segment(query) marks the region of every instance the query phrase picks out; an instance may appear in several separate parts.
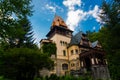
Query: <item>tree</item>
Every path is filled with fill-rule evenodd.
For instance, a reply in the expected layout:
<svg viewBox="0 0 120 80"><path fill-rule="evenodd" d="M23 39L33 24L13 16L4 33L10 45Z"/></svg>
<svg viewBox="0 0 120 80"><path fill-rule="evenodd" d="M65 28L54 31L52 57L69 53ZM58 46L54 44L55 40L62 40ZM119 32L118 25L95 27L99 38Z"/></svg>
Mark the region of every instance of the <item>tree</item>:
<svg viewBox="0 0 120 80"><path fill-rule="evenodd" d="M21 41L21 39L18 39L17 37L20 36L20 37L21 38L21 36L24 37L22 36L29 37L24 35L28 34L27 35L29 34L32 38L31 34L33 34L29 32L31 28L31 26L29 20L28 21L27 17L32 15L32 7L30 3L31 3L31 0L0 0L0 33L1 31L0 36L1 43L5 43L7 45L11 46L11 45L13 46L17 44L17 41L21 42ZM24 40L22 40L23 42L27 42ZM20 44L19 45L20 47Z"/></svg>
<svg viewBox="0 0 120 80"><path fill-rule="evenodd" d="M120 0L113 0L112 2L108 3L104 1L101 10L102 8L102 11L100 15L100 17L102 20L104 24L103 24L104 26L100 31L96 33L92 33L89 37L90 37L94 40L95 39L99 40L99 41L102 45L102 46L107 53L108 66L110 71L111 77L114 80L119 80L120 78L119 74L120 75L119 71L120 73L120 66L119 61L120 63L119 57L120 59L119 55L120 57L120 47L119 42L120 44L120 39L119 34L120 36L120 30L119 32L120 28Z"/></svg>
<svg viewBox="0 0 120 80"><path fill-rule="evenodd" d="M11 37L10 35L8 39L9 39L9 46L12 47L19 47L17 48L22 47L26 47L31 48L35 47L34 43L33 34L32 28L30 23L28 19L26 18L24 18L20 20L19 19L18 23L15 28L17 29L15 30L10 30L14 32L11 33ZM14 35L15 34L17 35Z"/></svg>
<svg viewBox="0 0 120 80"><path fill-rule="evenodd" d="M117 44L120 43L120 39L119 34L120 36L120 30L119 32L120 28L120 1L118 0L113 0L113 2L109 3L104 2L102 8L103 12L102 13L101 12L102 16L100 16L102 20L103 20L105 24L104 25L106 28L107 29L103 32L107 32L109 33L103 35L107 35L106 37L107 41L106 39L106 45L109 47L106 47L106 52L108 53L107 57L108 57L109 66L111 77L113 80L117 80L120 79L120 75L119 77L120 73L119 74L120 70L119 68L120 66L118 58L120 58L119 55L120 57L120 45Z"/></svg>
<svg viewBox="0 0 120 80"><path fill-rule="evenodd" d="M92 32L88 31L86 32L88 37L91 42L93 42L97 40L98 40L100 44L101 44L103 49L108 51L112 49L109 48L112 46L107 43L110 42L111 36L110 37L109 32L106 27L102 27L98 32Z"/></svg>
<svg viewBox="0 0 120 80"><path fill-rule="evenodd" d="M4 76L6 78L16 80L33 80L34 76L35 78L36 73L38 73L40 69L41 70L44 67L48 69L51 69L52 68L54 63L53 62L48 56L42 53L41 54L39 50L37 50L26 48L12 48L14 49L10 49L5 52L7 53L1 54L0 59L0 75Z"/></svg>
<svg viewBox="0 0 120 80"><path fill-rule="evenodd" d="M2 32L0 36L3 38L4 38L4 34L2 33L6 33L5 36L5 37L9 34L7 34L12 27L16 27L14 26L17 22L17 21L23 18L31 15L32 13L31 9L32 7L30 5L31 0L0 0L0 26L1 32Z"/></svg>
<svg viewBox="0 0 120 80"><path fill-rule="evenodd" d="M33 42L34 42L33 35L33 33L30 21L29 22L28 16L30 16L32 15L32 11L31 0L0 0L0 75L5 76L3 77L15 80L33 80L34 77L38 71L44 67L49 69L53 66L53 62L48 56L48 55L41 53L40 52L36 46Z"/></svg>
<svg viewBox="0 0 120 80"><path fill-rule="evenodd" d="M98 39L97 35L98 37L98 32L96 32L86 31L86 33L90 41L93 42L97 40Z"/></svg>
<svg viewBox="0 0 120 80"><path fill-rule="evenodd" d="M42 52L48 54L46 55L51 56L52 54L56 54L56 48L57 50L56 45L55 43L46 43L48 44L44 44L41 49L42 49Z"/></svg>

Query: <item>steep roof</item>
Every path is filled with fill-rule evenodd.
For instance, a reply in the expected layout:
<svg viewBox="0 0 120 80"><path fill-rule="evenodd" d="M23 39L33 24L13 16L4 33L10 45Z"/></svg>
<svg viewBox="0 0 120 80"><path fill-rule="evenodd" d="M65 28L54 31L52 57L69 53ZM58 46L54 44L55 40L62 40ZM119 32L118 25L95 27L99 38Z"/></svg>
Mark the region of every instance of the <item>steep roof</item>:
<svg viewBox="0 0 120 80"><path fill-rule="evenodd" d="M57 26L63 27L68 29L68 28L63 19L59 16L55 15L54 19L51 26L51 29Z"/></svg>
<svg viewBox="0 0 120 80"><path fill-rule="evenodd" d="M75 45L79 45L81 40L82 39L84 39L82 37L86 35L87 34L85 34L81 31L76 34L77 35L72 36L69 46ZM101 45L100 45L98 40L92 43L90 42L92 44L89 44L89 47L93 48L98 47L96 48L101 48ZM88 38L87 40L89 41Z"/></svg>
<svg viewBox="0 0 120 80"><path fill-rule="evenodd" d="M91 44L92 48L96 47L98 43L98 41L96 41Z"/></svg>
<svg viewBox="0 0 120 80"><path fill-rule="evenodd" d="M81 30L80 33L79 31L76 35L72 36L70 43L70 45L77 44L79 44L81 40L82 34L83 34Z"/></svg>

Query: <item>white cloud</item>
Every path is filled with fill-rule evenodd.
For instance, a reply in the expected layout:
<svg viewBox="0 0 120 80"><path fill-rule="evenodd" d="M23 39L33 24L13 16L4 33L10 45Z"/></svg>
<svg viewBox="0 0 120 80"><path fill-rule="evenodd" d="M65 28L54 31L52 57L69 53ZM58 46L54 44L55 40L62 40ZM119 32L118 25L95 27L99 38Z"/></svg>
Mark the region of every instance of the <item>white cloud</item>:
<svg viewBox="0 0 120 80"><path fill-rule="evenodd" d="M94 18L95 18L97 22L102 22L101 18L99 16L101 11L98 6L99 5L95 5L94 9L89 11L88 10L88 15L90 15Z"/></svg>
<svg viewBox="0 0 120 80"><path fill-rule="evenodd" d="M63 8L59 6L54 3L51 3L51 5L52 5L57 9L55 10L60 10L62 12L65 10Z"/></svg>
<svg viewBox="0 0 120 80"><path fill-rule="evenodd" d="M63 3L66 7L68 7L69 10L74 10L76 8L73 6L81 6L81 0L64 0Z"/></svg>
<svg viewBox="0 0 120 80"><path fill-rule="evenodd" d="M47 9L54 13L56 12L56 7L51 6L48 4L46 4L45 7Z"/></svg>
<svg viewBox="0 0 120 80"><path fill-rule="evenodd" d="M64 9L61 7L55 4L56 3L49 2L49 3L45 5L45 9L44 7L41 9L46 10L46 9L53 13L56 13L59 9L60 12L64 12Z"/></svg>
<svg viewBox="0 0 120 80"><path fill-rule="evenodd" d="M99 9L98 5L95 5L94 9L93 10L85 11L80 8L79 9L75 9L75 6L80 6L84 3L81 2L81 0L64 0L63 3L63 5L67 7L68 9L66 23L70 29L74 31L75 29L81 21L86 20L90 17L88 16L91 16L96 19L97 22L101 22L101 18L97 15L99 15L101 10Z"/></svg>
<svg viewBox="0 0 120 80"><path fill-rule="evenodd" d="M86 15L86 12L82 11L84 10L79 9L75 10L75 6L81 6L81 2L82 4L81 0L64 0L63 3L63 5L67 7L68 8L67 17L66 23L71 30L74 30L78 25L81 20L83 20Z"/></svg>
<svg viewBox="0 0 120 80"><path fill-rule="evenodd" d="M83 10L72 10L67 13L67 18L66 23L72 31L73 30L78 26L78 25L80 21L84 20L85 16L86 16L86 12L83 12Z"/></svg>

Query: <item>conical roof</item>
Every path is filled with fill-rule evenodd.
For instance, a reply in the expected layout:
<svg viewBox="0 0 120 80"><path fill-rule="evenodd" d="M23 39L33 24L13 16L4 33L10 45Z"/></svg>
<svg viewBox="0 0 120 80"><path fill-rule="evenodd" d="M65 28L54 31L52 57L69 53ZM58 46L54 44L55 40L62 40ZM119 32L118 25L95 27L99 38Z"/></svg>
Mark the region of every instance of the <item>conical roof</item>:
<svg viewBox="0 0 120 80"><path fill-rule="evenodd" d="M68 30L68 28L63 19L59 16L55 15L54 19L51 26L51 29L57 26L67 28Z"/></svg>

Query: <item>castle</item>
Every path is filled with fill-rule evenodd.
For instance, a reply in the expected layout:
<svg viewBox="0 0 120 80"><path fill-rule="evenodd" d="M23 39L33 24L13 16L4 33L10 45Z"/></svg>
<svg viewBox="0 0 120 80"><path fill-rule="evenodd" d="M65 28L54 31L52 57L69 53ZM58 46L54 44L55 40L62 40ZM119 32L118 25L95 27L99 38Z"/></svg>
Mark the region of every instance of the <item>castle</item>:
<svg viewBox="0 0 120 80"><path fill-rule="evenodd" d="M56 55L52 55L51 57L54 61L55 67L54 65L54 70L46 72L48 74L55 74L59 76L65 75L68 74L77 74L78 71L78 74L81 73L91 72L93 77L96 79L102 78L108 79L110 78L109 73L107 66L107 61L105 57L105 53L98 41L93 42L93 43L88 40L87 35L82 32L81 31L77 33L77 34L73 36L72 33L74 31L71 31L60 16L55 16L51 26L50 30L46 36L47 36L47 39L42 39L40 42L41 46L45 44L45 43L49 43L51 42L56 44L57 50Z"/></svg>

